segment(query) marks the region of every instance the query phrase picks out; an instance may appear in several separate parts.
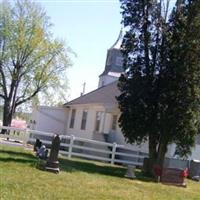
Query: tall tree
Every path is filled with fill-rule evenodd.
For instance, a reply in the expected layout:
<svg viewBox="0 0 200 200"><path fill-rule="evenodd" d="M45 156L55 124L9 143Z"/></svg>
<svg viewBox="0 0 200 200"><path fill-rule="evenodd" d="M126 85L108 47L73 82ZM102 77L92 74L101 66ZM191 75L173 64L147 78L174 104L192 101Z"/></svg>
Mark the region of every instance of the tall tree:
<svg viewBox="0 0 200 200"><path fill-rule="evenodd" d="M198 57L193 56L189 61L187 58L191 53L191 45L194 46L193 41L196 40L194 52L198 54L198 47L200 40L189 34L189 29L192 30L187 21L192 19L194 27L198 27L199 20L198 11L193 9L198 5L192 1L178 1L170 16L169 13L170 0L167 1L163 0L121 0L122 9L123 23L127 30L123 40L122 48L122 52L124 56L124 66L127 72L121 76L118 84L121 94L118 98L119 106L121 113L119 121L122 131L129 143L141 143L148 140L149 146L149 156L150 160L149 171L151 174L154 163L162 166L168 145L173 142L177 143L181 150L180 152L186 154L194 141L199 128L197 125L199 121L197 117L199 113L199 106L197 105L199 92L199 85L197 72L199 72ZM195 95L191 96L192 88L195 87ZM179 70L184 62L185 70ZM191 86L186 84L189 78L191 81ZM188 73L189 68L192 76L191 78ZM180 102L187 102L187 106ZM181 79L187 76L187 80ZM182 84L185 80L185 88ZM183 46L185 47L184 51L186 54L183 53ZM188 99L184 97L188 95ZM181 136L184 132L184 137Z"/></svg>
<svg viewBox="0 0 200 200"><path fill-rule="evenodd" d="M17 107L30 100L40 92L51 86L59 85L60 81L69 64L69 61L66 49L63 42L53 38L51 30L51 24L44 10L36 3L26 0L17 0L11 3L10 5L8 1L4 1L0 3L0 97L4 100L3 113L3 125L8 126L11 124L12 117Z"/></svg>
<svg viewBox="0 0 200 200"><path fill-rule="evenodd" d="M177 153L181 156L185 156L191 152L191 148L195 143L196 136L199 132L200 128L200 62L199 58L200 56L200 32L199 34L200 26L200 0L178 0L170 18L169 19L169 33L168 44L170 48L169 55L168 66L163 74L162 87L163 89L160 101L164 109L162 111L164 130L168 133L165 139L168 143L174 141L177 145Z"/></svg>

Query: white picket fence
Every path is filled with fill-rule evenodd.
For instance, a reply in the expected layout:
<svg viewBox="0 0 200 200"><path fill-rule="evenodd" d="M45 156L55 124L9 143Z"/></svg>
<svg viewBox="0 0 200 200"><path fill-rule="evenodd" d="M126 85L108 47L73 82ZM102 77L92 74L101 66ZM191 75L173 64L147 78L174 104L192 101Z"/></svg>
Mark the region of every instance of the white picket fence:
<svg viewBox="0 0 200 200"><path fill-rule="evenodd" d="M148 156L145 153L133 151L132 149L120 144L114 143L110 143L92 140L87 139L78 137L66 135L60 135L61 141L59 153L68 156L68 158L75 157L79 157L88 159L101 161L110 163L111 164L121 164L128 165L143 166L143 158ZM0 129L5 129L10 131L9 135L5 135L1 134L0 137L9 138L9 139L18 140L22 141L25 146L27 142L35 143L36 139L37 138L41 140L44 145L50 146L52 137L56 134L46 132L28 129L21 129L10 127L1 126Z"/></svg>

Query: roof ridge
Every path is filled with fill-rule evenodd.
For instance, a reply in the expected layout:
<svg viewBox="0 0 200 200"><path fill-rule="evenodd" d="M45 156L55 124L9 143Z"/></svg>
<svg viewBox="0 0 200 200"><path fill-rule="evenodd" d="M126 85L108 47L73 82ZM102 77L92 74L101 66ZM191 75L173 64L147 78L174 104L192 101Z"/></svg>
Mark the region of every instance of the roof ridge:
<svg viewBox="0 0 200 200"><path fill-rule="evenodd" d="M109 86L113 84L115 84L119 81L117 80L118 81L114 81L108 84L98 88L85 94L70 101L64 104L65 107L67 104L73 103L71 102L78 100L76 99L82 98L97 91Z"/></svg>

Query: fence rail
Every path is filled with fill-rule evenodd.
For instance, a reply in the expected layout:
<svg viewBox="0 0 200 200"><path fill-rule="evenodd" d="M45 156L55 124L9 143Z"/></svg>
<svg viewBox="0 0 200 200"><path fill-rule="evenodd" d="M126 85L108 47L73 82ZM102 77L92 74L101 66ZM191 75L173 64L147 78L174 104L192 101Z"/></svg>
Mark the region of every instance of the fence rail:
<svg viewBox="0 0 200 200"><path fill-rule="evenodd" d="M69 159L73 156L78 157L95 160L106 162L108 162L111 164L123 164L127 165L127 164L139 166L142 166L144 157L148 157L142 152L137 152L123 145L115 143L110 143L98 141L77 137L73 135L67 136L69 135L60 135L61 141L60 149L59 153L68 156ZM9 138L17 140L21 140L25 144L28 142L33 144L37 138L41 140L43 144L47 145L47 147L50 147L52 138L54 134L47 132L28 129L21 129L12 127L0 126L0 130L1 129L9 130L9 135L5 134L5 135L1 134L0 137Z"/></svg>

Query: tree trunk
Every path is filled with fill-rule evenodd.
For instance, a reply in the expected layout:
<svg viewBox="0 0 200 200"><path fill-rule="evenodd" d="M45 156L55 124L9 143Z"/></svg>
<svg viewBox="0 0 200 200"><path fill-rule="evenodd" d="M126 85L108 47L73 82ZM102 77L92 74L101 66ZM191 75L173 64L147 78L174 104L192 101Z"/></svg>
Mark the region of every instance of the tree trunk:
<svg viewBox="0 0 200 200"><path fill-rule="evenodd" d="M143 171L145 175L153 177L154 175L154 173L153 168L156 162L157 156L157 141L155 137L153 136L149 136L149 158L148 158L144 160Z"/></svg>
<svg viewBox="0 0 200 200"><path fill-rule="evenodd" d="M14 112L15 114L16 104L16 98L18 86L18 80L17 82L14 80L11 85L10 92L8 98L5 98L4 102L3 115L3 126L11 126L12 119ZM1 132L3 134L8 133L10 132L4 129L3 128Z"/></svg>
<svg viewBox="0 0 200 200"><path fill-rule="evenodd" d="M167 139L164 139L164 140L160 142L158 150L157 165L158 165L162 168L163 168L165 157L166 151L167 153L167 148L168 144Z"/></svg>
<svg viewBox="0 0 200 200"><path fill-rule="evenodd" d="M158 144L157 140L158 139L153 136L149 136L149 158L145 159L144 161L143 170L145 174L145 175L153 177L157 177L155 173L154 168L155 166L159 166L162 170L164 163L165 155L167 151L167 148L168 142L166 138L159 141L161 142Z"/></svg>
<svg viewBox="0 0 200 200"><path fill-rule="evenodd" d="M3 110L3 126L9 126L11 125L12 117L12 113L11 111L9 102L5 100ZM6 129L2 129L1 134L3 134L7 133L7 130Z"/></svg>

